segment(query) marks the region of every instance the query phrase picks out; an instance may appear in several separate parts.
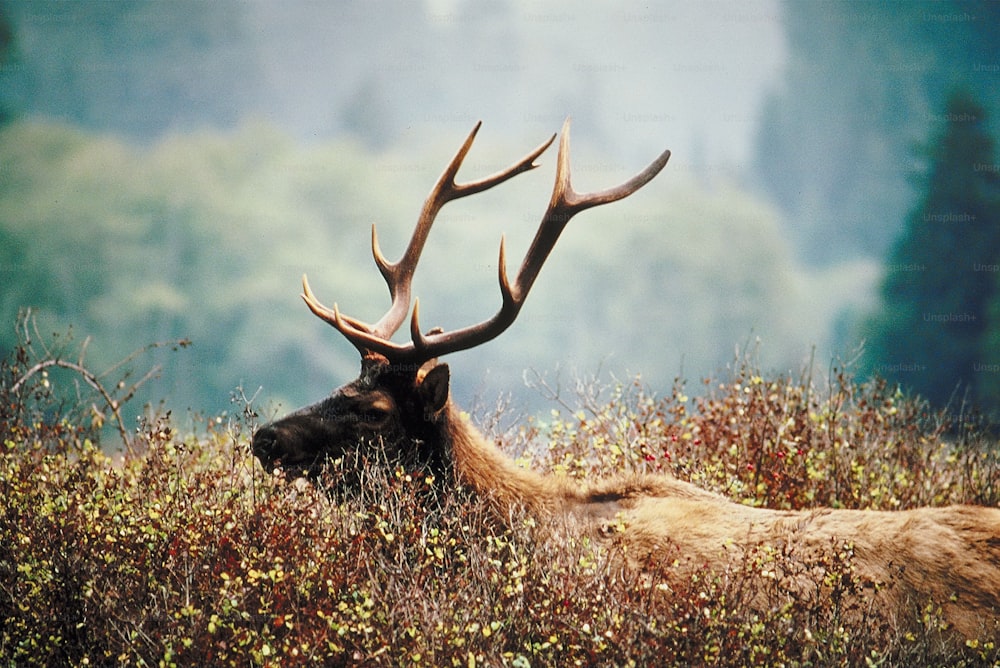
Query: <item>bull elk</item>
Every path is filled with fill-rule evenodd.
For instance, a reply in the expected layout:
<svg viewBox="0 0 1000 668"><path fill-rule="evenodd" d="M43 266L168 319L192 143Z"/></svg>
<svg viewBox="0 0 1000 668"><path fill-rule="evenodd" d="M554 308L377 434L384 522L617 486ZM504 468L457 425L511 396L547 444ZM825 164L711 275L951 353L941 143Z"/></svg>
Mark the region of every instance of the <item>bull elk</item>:
<svg viewBox="0 0 1000 668"><path fill-rule="evenodd" d="M589 483L543 475L516 465L478 432L451 402L449 368L436 357L485 344L513 324L542 266L568 221L579 211L624 199L658 175L671 156L667 150L635 177L616 187L582 195L570 183L569 120L560 135L554 190L533 241L513 281L508 276L503 238L499 250L500 308L489 320L454 331L421 331L418 300L410 312L412 278L435 217L446 203L493 187L536 167L535 160L554 142L555 135L512 166L480 180L458 184L455 179L479 129L477 124L434 186L421 211L410 242L399 262L389 262L380 250L374 225L371 232L374 260L388 286L392 304L380 320L371 325L320 304L303 275L303 298L310 310L346 337L361 354L361 375L323 400L258 429L251 448L268 471L280 466L286 474L316 476L326 463L377 445L408 466L423 467L444 487L460 484L492 500L504 513L518 506L540 518L569 520L568 526L619 542L626 563L643 574L707 567L724 574L761 546L774 547L797 565L785 571L792 595L823 589L805 576L845 544L853 546L853 567L861 583L857 606L900 630L911 627L929 600L940 606L949 639L996 638L1000 635L1000 508L956 506L895 511L820 509L788 511L749 507L671 477L637 474ZM401 344L390 339L409 315L410 341Z"/></svg>

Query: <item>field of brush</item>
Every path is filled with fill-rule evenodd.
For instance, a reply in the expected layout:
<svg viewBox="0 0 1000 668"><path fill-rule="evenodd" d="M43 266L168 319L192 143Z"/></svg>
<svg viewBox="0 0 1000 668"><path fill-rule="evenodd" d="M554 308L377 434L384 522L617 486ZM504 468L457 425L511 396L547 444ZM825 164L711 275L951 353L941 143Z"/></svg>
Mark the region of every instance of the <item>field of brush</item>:
<svg viewBox="0 0 1000 668"><path fill-rule="evenodd" d="M439 493L423 473L371 462L364 494L337 500L306 483L266 474L249 453L248 442L257 418L246 401L231 416L207 418L181 430L170 415L150 416L124 437L128 450L112 457L94 443L95 429L113 414L90 382L62 395L42 361L21 350L3 365L0 385L0 665L259 666L329 665L526 666L618 665L823 666L997 665L999 651L989 643L971 641L959 651L939 645L937 607L913 610L924 632L897 634L873 620L851 625L837 595L859 585L852 577L852 547L847 541L819 577L831 598L776 604L764 616L748 608L750 594L787 600L768 573L782 555L764 550L738 573L704 573L670 588L618 569L602 548L585 540L551 539L527 515L491 522L485 503L466 492ZM676 476L746 504L795 509L822 506L887 509L956 503L1000 505L1000 466L995 438L968 414L938 412L882 383L857 384L833 369L830 379L765 377L750 363L737 363L729 377L676 386L660 398L638 382L580 383L573 401L554 400L551 415L515 421L495 415L472 416L513 458L554 475L584 478L638 470ZM128 386L105 378L107 398Z"/></svg>

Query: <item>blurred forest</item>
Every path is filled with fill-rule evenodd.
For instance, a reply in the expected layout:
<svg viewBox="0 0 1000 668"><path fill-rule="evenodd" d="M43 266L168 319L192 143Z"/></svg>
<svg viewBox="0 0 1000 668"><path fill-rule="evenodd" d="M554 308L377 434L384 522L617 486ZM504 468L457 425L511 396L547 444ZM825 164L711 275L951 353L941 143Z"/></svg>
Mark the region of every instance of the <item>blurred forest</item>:
<svg viewBox="0 0 1000 668"><path fill-rule="evenodd" d="M803 259L810 265L830 263L862 255L882 260L903 228L903 223L916 198L914 178L926 168L927 154L923 149L946 121L944 109L949 96L959 86L968 89L988 110L1000 109L1000 2L963 0L886 2L862 0L829 0L816 2L787 2L782 5L790 55L783 82L766 100L759 125L754 174L758 185L782 208L788 236ZM997 135L1000 119L993 113L988 130Z"/></svg>
<svg viewBox="0 0 1000 668"><path fill-rule="evenodd" d="M237 385L277 412L312 401L357 374L357 354L298 300L299 276L307 272L319 298L365 320L377 318L389 301L369 250L369 226L376 221L386 255L400 254L425 194L477 119L485 122L459 179L475 179L505 166L556 131L567 115L574 117L574 182L584 191L623 182L666 147L675 152L663 175L627 201L580 215L563 235L515 326L497 342L453 357L458 399L467 405L511 392L534 411L532 392L520 390L526 369L566 381L571 373L641 373L652 386L666 388L679 373L694 380L730 363L737 348L757 349L762 367L797 372L813 353L820 364L854 354L884 308L881 269L921 199L933 142L947 127L947 98L960 84L984 109L983 133L995 135L1000 102L997 3L964 1L888 3L858 1L665 3L660 11L626 5L581 12L570 2L274 3L261 0L0 1L0 355L12 349L17 311L32 306L43 329L92 338L89 357L98 369L153 341L191 339L190 349L155 353L165 370L143 399L210 413L225 410ZM511 265L527 247L551 189L554 148L539 169L487 193L444 208L414 283L425 326L458 327L491 315L500 302L495 277L499 235L506 232ZM995 297L982 302L983 341L1000 339ZM976 396L997 404L996 388ZM997 371L979 386L997 388ZM995 156L981 172L996 174Z"/></svg>
<svg viewBox="0 0 1000 668"><path fill-rule="evenodd" d="M987 132L988 113L969 90L955 89L942 112L946 121L928 149L929 163L923 177L921 198L906 220L906 231L894 244L880 289L881 307L867 324L866 370L906 385L939 406L973 403L992 411L1000 408L1000 321L1000 292L997 278L1000 267L1000 176L993 137Z"/></svg>

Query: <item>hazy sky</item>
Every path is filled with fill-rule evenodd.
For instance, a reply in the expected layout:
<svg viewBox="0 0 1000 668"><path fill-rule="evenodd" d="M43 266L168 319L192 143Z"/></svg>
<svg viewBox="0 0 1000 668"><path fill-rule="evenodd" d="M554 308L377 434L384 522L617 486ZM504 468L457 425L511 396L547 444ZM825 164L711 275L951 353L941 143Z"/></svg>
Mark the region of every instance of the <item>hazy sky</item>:
<svg viewBox="0 0 1000 668"><path fill-rule="evenodd" d="M363 113L385 119L394 133L433 133L427 126L458 125L462 134L475 119L520 139L555 132L565 115L573 115L578 134L614 150L623 159L646 159L650 144L672 148L678 169L690 161L709 166L743 166L749 158L762 97L778 82L785 57L780 8L776 0L687 0L657 3L577 3L558 0L513 0L507 5L459 0L428 0L422 7L411 2L325 3L312 0L278 3L262 0L253 6L248 24L262 50L263 87L275 93L265 112L303 137L327 135L346 99L365 100Z"/></svg>

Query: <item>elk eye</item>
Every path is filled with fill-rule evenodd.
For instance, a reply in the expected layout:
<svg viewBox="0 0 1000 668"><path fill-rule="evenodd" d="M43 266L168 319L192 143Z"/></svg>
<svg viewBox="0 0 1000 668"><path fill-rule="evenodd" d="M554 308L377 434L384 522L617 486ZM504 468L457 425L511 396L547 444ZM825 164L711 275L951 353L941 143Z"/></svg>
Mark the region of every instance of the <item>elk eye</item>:
<svg viewBox="0 0 1000 668"><path fill-rule="evenodd" d="M391 404L388 401L381 400L374 401L363 408L364 421L373 423L382 422L390 417L392 410Z"/></svg>

